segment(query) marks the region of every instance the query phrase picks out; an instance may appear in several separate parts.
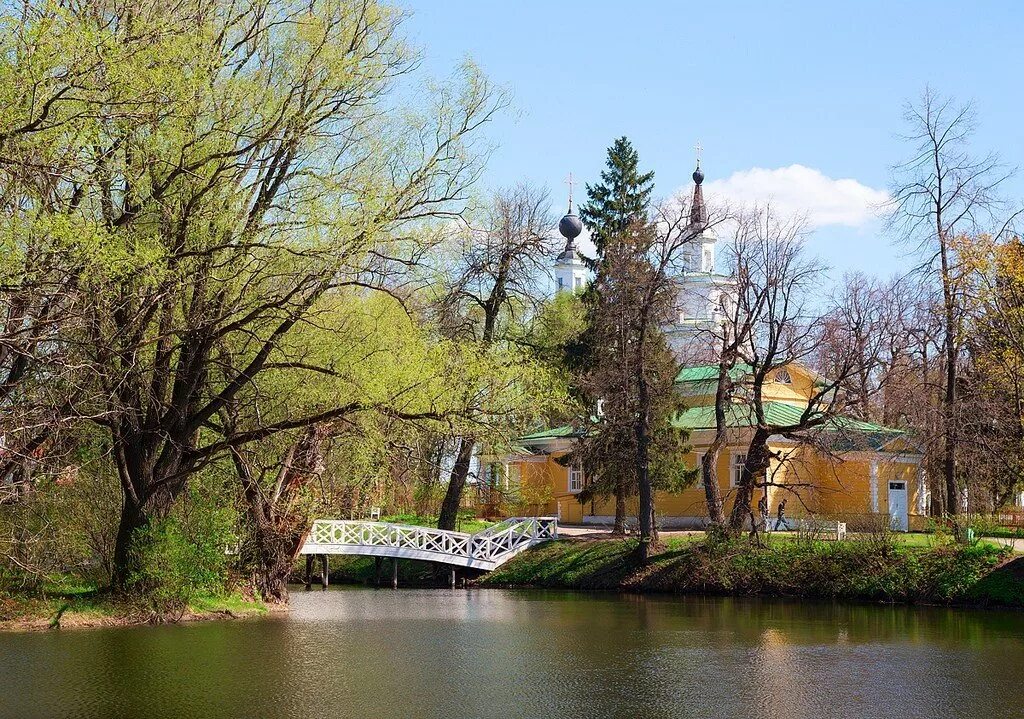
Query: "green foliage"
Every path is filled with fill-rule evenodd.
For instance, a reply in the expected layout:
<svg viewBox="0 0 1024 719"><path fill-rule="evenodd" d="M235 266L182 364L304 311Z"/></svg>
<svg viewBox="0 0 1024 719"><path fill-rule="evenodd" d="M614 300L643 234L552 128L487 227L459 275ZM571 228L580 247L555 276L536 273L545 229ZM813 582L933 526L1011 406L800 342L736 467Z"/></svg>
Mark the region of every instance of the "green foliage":
<svg viewBox="0 0 1024 719"><path fill-rule="evenodd" d="M590 231L590 236L596 247L599 261L603 257L606 246L613 238L626 230L635 220L645 218L654 185L654 171L640 173L638 154L626 137L620 137L608 148L606 163L607 169L601 172L601 182L594 185L587 184L588 202L579 208L579 216Z"/></svg>
<svg viewBox="0 0 1024 719"><path fill-rule="evenodd" d="M42 593L62 593L68 584L91 587L106 585L109 581L120 500L119 487L104 461L90 463L77 471L39 479L30 494L17 502L0 505L0 588L27 590Z"/></svg>
<svg viewBox="0 0 1024 719"><path fill-rule="evenodd" d="M176 513L139 530L133 545L138 553L137 569L129 578L129 586L138 602L147 609L159 614L181 612L200 597L222 595L229 586L229 557L225 550L234 543L234 516L231 511L192 492Z"/></svg>

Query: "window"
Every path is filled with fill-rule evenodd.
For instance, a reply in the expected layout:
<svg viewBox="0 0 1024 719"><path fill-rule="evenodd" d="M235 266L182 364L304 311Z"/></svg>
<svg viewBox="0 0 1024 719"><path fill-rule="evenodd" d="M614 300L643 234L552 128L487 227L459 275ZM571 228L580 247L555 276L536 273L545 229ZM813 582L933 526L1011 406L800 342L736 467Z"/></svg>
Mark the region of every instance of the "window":
<svg viewBox="0 0 1024 719"><path fill-rule="evenodd" d="M696 468L698 471L697 481L695 487L701 490L704 486L702 466L705 454L705 452L696 452Z"/></svg>
<svg viewBox="0 0 1024 719"><path fill-rule="evenodd" d="M508 463L504 465L505 471L505 490L510 491L518 489L521 483L521 466L517 463Z"/></svg>
<svg viewBox="0 0 1024 719"><path fill-rule="evenodd" d="M743 470L743 467L746 461L746 454L734 454L731 456L730 479L730 487L735 487L739 486Z"/></svg>
<svg viewBox="0 0 1024 719"><path fill-rule="evenodd" d="M562 277L558 277L557 280L557 286L560 291L564 288L564 280Z"/></svg>
<svg viewBox="0 0 1024 719"><path fill-rule="evenodd" d="M792 380L790 375L786 369L783 368L776 371L774 375L774 382L782 384L791 384Z"/></svg>
<svg viewBox="0 0 1024 719"><path fill-rule="evenodd" d="M582 468L575 466L569 467L568 490L571 493L577 493L583 490L584 482L584 478Z"/></svg>
<svg viewBox="0 0 1024 719"><path fill-rule="evenodd" d="M583 284L583 278L579 276L574 276L574 290L578 290Z"/></svg>

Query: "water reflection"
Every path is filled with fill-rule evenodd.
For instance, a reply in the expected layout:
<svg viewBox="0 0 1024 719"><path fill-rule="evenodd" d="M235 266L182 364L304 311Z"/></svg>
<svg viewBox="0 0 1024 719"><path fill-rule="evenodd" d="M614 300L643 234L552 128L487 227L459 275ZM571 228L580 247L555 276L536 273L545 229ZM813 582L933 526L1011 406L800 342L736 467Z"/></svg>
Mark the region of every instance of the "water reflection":
<svg viewBox="0 0 1024 719"><path fill-rule="evenodd" d="M344 589L295 594L290 615L261 620L179 626L0 636L0 652L6 690L0 693L0 716L9 717L537 717L861 717L1018 716L1024 665L1024 616L1015 613L770 602L713 598L648 597L539 592Z"/></svg>

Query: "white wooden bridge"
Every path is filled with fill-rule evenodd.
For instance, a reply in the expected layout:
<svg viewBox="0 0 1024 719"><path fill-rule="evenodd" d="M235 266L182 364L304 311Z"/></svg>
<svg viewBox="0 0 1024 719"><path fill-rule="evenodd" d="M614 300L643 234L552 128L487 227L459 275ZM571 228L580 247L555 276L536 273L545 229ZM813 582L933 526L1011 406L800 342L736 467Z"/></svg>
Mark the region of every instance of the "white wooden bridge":
<svg viewBox="0 0 1024 719"><path fill-rule="evenodd" d="M557 519L553 517L517 517L505 520L474 534L436 529L427 527L371 521L321 519L314 522L300 553L307 555L361 555L430 561L460 567L491 571L530 547L557 538Z"/></svg>

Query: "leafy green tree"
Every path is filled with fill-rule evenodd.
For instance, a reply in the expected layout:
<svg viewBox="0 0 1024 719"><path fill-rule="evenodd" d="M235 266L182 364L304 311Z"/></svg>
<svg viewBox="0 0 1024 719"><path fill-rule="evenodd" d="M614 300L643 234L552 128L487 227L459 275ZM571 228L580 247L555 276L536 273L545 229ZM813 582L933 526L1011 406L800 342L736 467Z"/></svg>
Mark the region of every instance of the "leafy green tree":
<svg viewBox="0 0 1024 719"><path fill-rule="evenodd" d="M294 3L260 0L241 7L225 0L180 4L100 2L84 6L39 2L19 4L0 23L0 179L5 193L4 218L22 229L23 236L54 234L69 250L68 287L79 288L86 299L79 334L69 339L87 376L68 411L105 428L122 487L123 502L114 560L114 586L123 590L140 560L133 542L152 522L168 515L195 472L241 446L347 415L351 407L327 407L255 424L226 438L221 418L271 371L314 377L321 369L280 353L295 329L316 321L326 301L340 287L377 287L380 265L400 252L429 218L458 214L479 165L473 136L504 103L504 96L467 64L452 83L430 87L422 108L393 113L395 87L418 63L399 35L403 13L373 1Z"/></svg>

